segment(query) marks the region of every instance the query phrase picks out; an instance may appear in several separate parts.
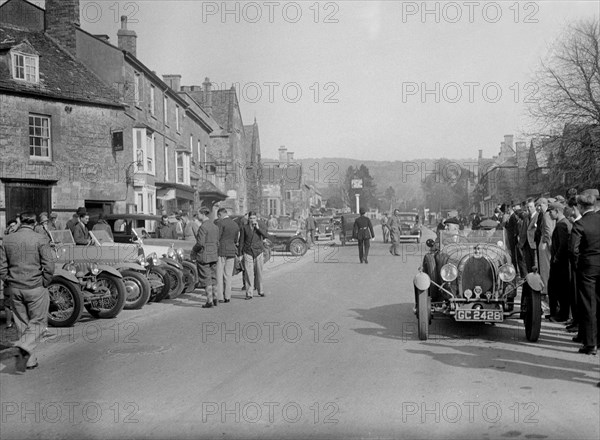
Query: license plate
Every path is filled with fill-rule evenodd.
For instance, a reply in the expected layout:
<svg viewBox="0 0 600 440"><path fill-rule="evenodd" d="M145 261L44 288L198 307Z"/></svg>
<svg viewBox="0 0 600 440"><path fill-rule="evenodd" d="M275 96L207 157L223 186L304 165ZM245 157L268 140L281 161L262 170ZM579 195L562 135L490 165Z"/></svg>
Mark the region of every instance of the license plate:
<svg viewBox="0 0 600 440"><path fill-rule="evenodd" d="M503 315L501 310L477 309L457 309L455 316L455 321L469 321L502 322L503 320Z"/></svg>

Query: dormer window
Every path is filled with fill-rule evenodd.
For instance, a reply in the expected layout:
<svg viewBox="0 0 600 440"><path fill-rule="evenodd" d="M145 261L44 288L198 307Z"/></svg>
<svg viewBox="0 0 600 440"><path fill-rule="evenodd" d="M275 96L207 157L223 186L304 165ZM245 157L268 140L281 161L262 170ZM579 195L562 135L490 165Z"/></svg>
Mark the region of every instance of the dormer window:
<svg viewBox="0 0 600 440"><path fill-rule="evenodd" d="M12 52L13 78L19 80L35 83L39 83L39 57L36 55L30 55L18 52Z"/></svg>

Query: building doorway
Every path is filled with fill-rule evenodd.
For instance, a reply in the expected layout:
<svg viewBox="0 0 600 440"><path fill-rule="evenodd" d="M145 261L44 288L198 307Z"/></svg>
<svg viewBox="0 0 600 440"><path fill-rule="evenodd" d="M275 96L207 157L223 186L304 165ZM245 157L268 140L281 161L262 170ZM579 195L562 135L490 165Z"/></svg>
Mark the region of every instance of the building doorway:
<svg viewBox="0 0 600 440"><path fill-rule="evenodd" d="M42 212L50 213L52 208L52 182L28 181L3 181L5 188L6 212L6 220L15 218L17 214L27 211L31 211L38 215Z"/></svg>

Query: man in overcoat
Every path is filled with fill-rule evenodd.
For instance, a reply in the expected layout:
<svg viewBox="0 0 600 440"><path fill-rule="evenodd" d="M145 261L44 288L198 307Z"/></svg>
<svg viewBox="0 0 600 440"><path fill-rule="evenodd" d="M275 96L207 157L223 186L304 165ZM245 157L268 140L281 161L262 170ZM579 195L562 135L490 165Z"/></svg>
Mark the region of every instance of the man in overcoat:
<svg viewBox="0 0 600 440"><path fill-rule="evenodd" d="M217 276L216 293L217 301L222 302L229 303L231 298L231 280L234 267L235 258L238 250L237 245L239 237L240 229L236 222L229 217L226 208L220 208L217 212L218 219L216 222L219 232L219 238L218 259L216 269Z"/></svg>
<svg viewBox="0 0 600 440"><path fill-rule="evenodd" d="M198 213L202 223L198 230L196 238L196 243L191 251L196 260L200 282L198 286L206 290L207 302L201 307L208 308L219 305L213 294L213 290L217 283L217 277L216 268L218 259L219 235L219 229L209 218L210 211L206 208L201 208Z"/></svg>
<svg viewBox="0 0 600 440"><path fill-rule="evenodd" d="M570 307L570 300L569 296L571 279L571 270L568 251L569 237L572 227L570 222L566 218L563 213L564 209L564 204L557 202L549 204L548 212L555 225L552 236L550 273L548 290L551 320L555 322L564 322L569 319Z"/></svg>
<svg viewBox="0 0 600 440"><path fill-rule="evenodd" d="M370 245L370 239L374 237L374 230L370 219L365 216L366 211L364 208L359 209L360 217L356 218L353 227L353 236L355 236L358 241L359 259L361 264L362 263L368 264L368 257Z"/></svg>

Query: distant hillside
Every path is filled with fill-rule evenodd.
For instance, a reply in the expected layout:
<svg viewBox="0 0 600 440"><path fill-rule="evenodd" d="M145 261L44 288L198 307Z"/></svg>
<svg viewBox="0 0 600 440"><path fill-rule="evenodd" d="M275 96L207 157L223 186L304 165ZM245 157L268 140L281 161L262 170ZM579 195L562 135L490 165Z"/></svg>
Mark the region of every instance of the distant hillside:
<svg viewBox="0 0 600 440"><path fill-rule="evenodd" d="M420 159L409 161L366 161L344 158L307 158L305 159L295 159L294 162L302 164L305 181L314 183L316 187L326 193L329 185L343 183L348 167L357 167L363 164L368 167L371 175L376 183L378 192L382 194L389 185L393 187L399 200L409 200L415 197L422 200L424 196L420 183L428 176L436 172L436 160L428 159ZM448 159L453 163L453 167L462 167L472 170L478 159ZM263 163L276 162L276 160L262 158Z"/></svg>

